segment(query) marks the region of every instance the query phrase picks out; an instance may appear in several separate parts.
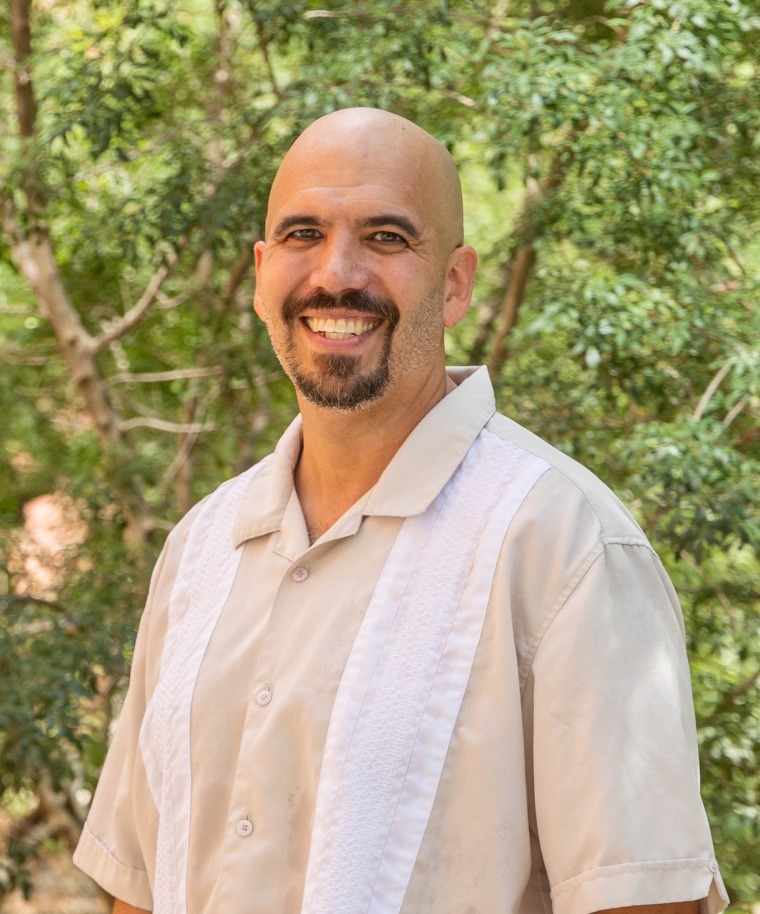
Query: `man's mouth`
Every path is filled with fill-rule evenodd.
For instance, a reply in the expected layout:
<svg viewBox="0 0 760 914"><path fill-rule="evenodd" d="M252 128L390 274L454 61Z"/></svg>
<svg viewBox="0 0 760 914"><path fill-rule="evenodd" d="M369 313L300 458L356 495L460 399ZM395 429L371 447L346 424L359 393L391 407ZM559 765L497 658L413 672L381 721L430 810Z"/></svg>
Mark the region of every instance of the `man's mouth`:
<svg viewBox="0 0 760 914"><path fill-rule="evenodd" d="M304 317L303 320L312 332L323 334L327 339L336 340L343 340L366 333L376 328L382 321L368 318L342 318Z"/></svg>

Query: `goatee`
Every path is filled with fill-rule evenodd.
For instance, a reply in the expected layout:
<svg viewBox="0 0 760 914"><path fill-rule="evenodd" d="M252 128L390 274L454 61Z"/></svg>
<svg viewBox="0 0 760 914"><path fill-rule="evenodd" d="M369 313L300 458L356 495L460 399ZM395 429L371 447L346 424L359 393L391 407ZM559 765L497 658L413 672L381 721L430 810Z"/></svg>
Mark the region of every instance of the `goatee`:
<svg viewBox="0 0 760 914"><path fill-rule="evenodd" d="M297 390L313 404L325 408L344 410L357 410L381 397L390 382L390 361L391 339L400 317L399 308L389 299L380 298L360 290L350 290L336 297L318 290L301 299L290 295L284 302L282 315L287 328L287 344L282 361ZM377 367L363 374L359 369L358 356L317 354L312 357L317 367L310 371L303 371L296 353L294 323L306 312L327 311L340 308L379 318L385 323L381 330L384 335L383 349Z"/></svg>

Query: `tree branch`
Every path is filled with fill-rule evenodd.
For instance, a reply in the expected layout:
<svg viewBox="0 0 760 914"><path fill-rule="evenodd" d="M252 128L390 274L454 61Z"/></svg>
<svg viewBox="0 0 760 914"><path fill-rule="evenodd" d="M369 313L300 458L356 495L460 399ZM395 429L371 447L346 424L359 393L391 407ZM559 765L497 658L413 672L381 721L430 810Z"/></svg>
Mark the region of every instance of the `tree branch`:
<svg viewBox="0 0 760 914"><path fill-rule="evenodd" d="M473 108L477 107L477 102L471 98L462 94L452 91L446 91L441 94L445 97L455 101L465 107L469 108Z"/></svg>
<svg viewBox="0 0 760 914"><path fill-rule="evenodd" d="M205 425L201 423L177 423L161 419L157 417L135 417L119 422L119 429L124 432L140 428L147 428L179 435L198 434L202 432L215 430L216 426L212 424Z"/></svg>
<svg viewBox="0 0 760 914"><path fill-rule="evenodd" d="M122 318L112 321L108 327L92 341L93 353L98 353L131 330L139 323L158 294L164 281L172 272L178 261L178 252L172 251L167 257L165 262L157 269L139 300Z"/></svg>
<svg viewBox="0 0 760 914"><path fill-rule="evenodd" d="M302 18L306 20L317 19L321 18L326 19L353 18L364 17L365 14L358 11L337 11L322 9L313 9L302 12Z"/></svg>
<svg viewBox="0 0 760 914"><path fill-rule="evenodd" d="M162 485L167 488L176 477L178 477L178 509L183 516L192 506L192 467L190 456L193 447L198 437L199 431L193 431L183 436L174 458L162 477ZM186 412L185 417L189 424L201 428L204 415L211 399L217 394L219 390L210 390L201 400L193 398L184 404ZM193 421L199 416L201 421L197 423Z"/></svg>
<svg viewBox="0 0 760 914"><path fill-rule="evenodd" d="M107 382L108 386L123 383L156 383L187 379L197 379L221 375L224 371L221 366L207 368L197 368L177 369L160 372L149 372L137 373L121 372L110 377Z"/></svg>
<svg viewBox="0 0 760 914"><path fill-rule="evenodd" d="M104 382L94 358L95 352L94 340L85 328L65 289L46 227L40 224L31 238L26 238L19 227L11 202L6 200L3 206L3 226L11 242L11 251L20 272L32 289L41 312L51 323L60 349L69 367L74 381L82 396L95 423L105 438L116 441L120 438L118 419L107 395Z"/></svg>
<svg viewBox="0 0 760 914"><path fill-rule="evenodd" d="M731 369L731 365L727 363L722 366L709 383L698 403L693 414L693 418L698 421L701 419L710 401L720 385Z"/></svg>
<svg viewBox="0 0 760 914"><path fill-rule="evenodd" d="M179 307L189 300L195 295L197 295L199 290L196 288L191 288L182 293L172 297L167 296L161 289L155 294L161 310L170 310Z"/></svg>
<svg viewBox="0 0 760 914"><path fill-rule="evenodd" d="M748 404L748 399L744 399L737 402L727 414L722 422L722 427L727 428L732 423Z"/></svg>
<svg viewBox="0 0 760 914"><path fill-rule="evenodd" d="M50 364L50 356L37 354L35 355L27 355L22 349L4 349L2 352L3 359L10 364L26 366L43 366Z"/></svg>
<svg viewBox="0 0 760 914"><path fill-rule="evenodd" d="M231 303L236 292L241 284L248 275L253 261L253 246L251 244L246 246L230 272L228 281L224 296L224 302L227 304Z"/></svg>
<svg viewBox="0 0 760 914"><path fill-rule="evenodd" d="M249 2L248 7L255 27L262 56L273 93L280 102L284 96L275 74L269 51L269 41L262 23L257 14L253 3ZM314 18L314 13L318 14L325 12L330 15L328 11L309 11L303 14L304 19Z"/></svg>

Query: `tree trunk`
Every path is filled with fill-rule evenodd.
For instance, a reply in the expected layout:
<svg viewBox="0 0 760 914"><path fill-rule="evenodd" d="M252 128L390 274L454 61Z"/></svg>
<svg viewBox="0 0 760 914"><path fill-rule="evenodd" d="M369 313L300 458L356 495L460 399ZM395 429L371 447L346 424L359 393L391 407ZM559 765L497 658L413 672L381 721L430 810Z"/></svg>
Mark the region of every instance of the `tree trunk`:
<svg viewBox="0 0 760 914"><path fill-rule="evenodd" d="M31 76L26 66L27 60L31 52L30 0L11 0L10 5L11 29L11 38L15 61L14 74L14 83L17 115L20 135L25 138L33 137L35 131L36 111Z"/></svg>
<svg viewBox="0 0 760 914"><path fill-rule="evenodd" d="M524 300L530 274L536 259L535 247L531 243L516 249L511 264L508 283L504 296L501 311L501 324L494 340L491 357L489 363L489 369L493 375L507 357L506 340L516 324L520 306Z"/></svg>
<svg viewBox="0 0 760 914"><path fill-rule="evenodd" d="M28 228L21 230L11 198L3 202L3 227L10 238L11 250L17 266L34 293L41 312L51 323L60 348L79 390L96 425L106 439L114 441L121 437L118 420L107 395L105 386L95 361L93 340L81 323L80 316L67 295L56 260L53 246L43 219L44 193L36 174L30 173L26 188L29 205L24 221ZM16 111L19 135L29 141L36 132L36 109L32 79L26 64L31 52L30 0L10 0L11 29L15 66Z"/></svg>
<svg viewBox="0 0 760 914"><path fill-rule="evenodd" d="M41 312L51 323L60 349L91 416L100 432L107 440L116 441L121 438L118 418L107 395L105 385L96 363L94 353L94 340L81 323L80 316L68 297L61 278L51 242L45 230L39 227L29 238L23 237L13 215L10 204L6 202L4 228L11 237L11 248L16 264L35 295Z"/></svg>
<svg viewBox="0 0 760 914"><path fill-rule="evenodd" d="M547 177L540 183L533 179L528 179L526 194L518 224L518 239L508 265L509 274L501 308L499 326L494 339L488 369L493 377L508 356L506 342L517 322L520 309L525 299L529 279L536 260L535 244L546 227L537 225L536 211L546 197L560 186L571 160L570 152L565 149L558 152L552 160Z"/></svg>

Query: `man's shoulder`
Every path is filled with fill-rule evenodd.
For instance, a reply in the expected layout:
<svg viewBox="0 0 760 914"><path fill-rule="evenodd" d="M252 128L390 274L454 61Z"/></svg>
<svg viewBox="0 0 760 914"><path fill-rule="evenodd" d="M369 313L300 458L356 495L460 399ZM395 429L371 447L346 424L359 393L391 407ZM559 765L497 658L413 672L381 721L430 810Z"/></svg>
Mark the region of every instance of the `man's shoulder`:
<svg viewBox="0 0 760 914"><path fill-rule="evenodd" d="M651 578L653 564L659 566L651 546L633 516L611 490L591 471L512 420L497 414L487 422L486 429L513 448L517 448L545 463L546 468L523 501L508 530L502 546L494 590L495 606L508 606L519 663L521 687L525 685L535 655L544 633L558 613L566 613L573 595L594 567L605 569L605 555L614 555L615 568L636 579L641 575ZM602 605L607 598L605 573L603 569L595 580L594 600ZM610 611L617 615L618 608L611 605Z"/></svg>
<svg viewBox="0 0 760 914"><path fill-rule="evenodd" d="M543 519L552 525L567 523L585 528L588 534L594 527L600 540L628 538L644 542L645 536L630 512L606 484L590 470L518 423L496 412L485 426L488 431L507 443L545 462L548 468L536 485L530 499L525 506L536 522Z"/></svg>
<svg viewBox="0 0 760 914"><path fill-rule="evenodd" d="M192 534L197 544L219 534L212 526L213 521L220 511L229 511L231 515L227 524L222 524L222 534L229 543L233 544L232 530L239 506L252 481L270 462L270 455L240 474L224 481L193 506L177 523L169 533L153 572L149 603L154 609L154 614L164 614L168 607L170 594L188 546Z"/></svg>
<svg viewBox="0 0 760 914"><path fill-rule="evenodd" d="M269 454L247 469L235 476L226 479L194 505L176 524L172 529L167 539L166 546L174 551L181 552L189 534L196 521L202 513L220 508L225 501L231 501L230 497L236 492L238 497L233 500L239 501L248 489L253 478L266 471L267 466L271 463L273 455Z"/></svg>

